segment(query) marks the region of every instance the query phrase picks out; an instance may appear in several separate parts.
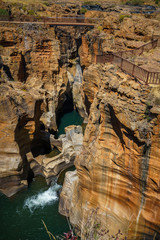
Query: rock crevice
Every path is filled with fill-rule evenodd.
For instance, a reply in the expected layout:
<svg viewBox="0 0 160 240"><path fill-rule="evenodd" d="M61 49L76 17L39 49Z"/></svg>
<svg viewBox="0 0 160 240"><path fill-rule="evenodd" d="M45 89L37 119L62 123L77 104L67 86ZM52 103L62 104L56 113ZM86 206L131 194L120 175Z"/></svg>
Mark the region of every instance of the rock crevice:
<svg viewBox="0 0 160 240"><path fill-rule="evenodd" d="M90 211L98 208L97 217L101 223L102 228L109 229L113 235L117 233L119 228L127 239L141 239L145 236L151 237L156 232L159 237L159 218L156 213L153 217L152 212L157 212L158 205L154 206L159 200L159 195L156 190L153 190L153 181L158 186L158 176L159 172L157 143L159 142L159 138L155 132L158 127L159 121L159 117L155 115L152 119L147 120L146 111L147 104L152 98L152 105L155 106L155 98L150 87L139 83L135 80L118 70L112 65L92 65L84 71L84 77L83 90L89 97L91 104L88 123L85 132L82 151L80 155L76 157L75 163L77 171L77 180L68 186L64 185L61 196L59 209L64 214L64 208L69 215L71 223L83 231L83 226L87 225ZM68 192L72 192L73 197L67 196L67 190L69 188ZM68 183L68 174L65 179ZM77 201L76 195L80 196ZM96 72L95 76L92 72ZM151 213L148 209L152 209ZM98 83L95 86L94 82ZM85 234L85 231L80 234Z"/></svg>

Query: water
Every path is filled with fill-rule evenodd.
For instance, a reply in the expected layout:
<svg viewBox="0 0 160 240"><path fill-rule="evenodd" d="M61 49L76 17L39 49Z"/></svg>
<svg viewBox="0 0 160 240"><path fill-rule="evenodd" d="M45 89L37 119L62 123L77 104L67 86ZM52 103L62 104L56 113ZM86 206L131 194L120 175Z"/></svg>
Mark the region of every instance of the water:
<svg viewBox="0 0 160 240"><path fill-rule="evenodd" d="M58 179L57 180L58 184L63 184L65 176L65 173L68 171L74 171L76 169L75 166L72 166L62 171L61 172L59 175Z"/></svg>
<svg viewBox="0 0 160 240"><path fill-rule="evenodd" d="M41 192L32 196L33 197L29 197L25 200L24 207L24 208L28 208L32 214L37 208L43 208L47 205L49 205L58 200L57 192L61 187L60 185L56 184L53 186L52 186L48 189L43 192Z"/></svg>
<svg viewBox="0 0 160 240"><path fill-rule="evenodd" d="M30 185L29 188L18 193L14 196L10 198L5 197L4 195L0 195L0 240L49 240L49 237L44 227L42 220L44 221L48 229L54 236L68 232L69 228L65 217L61 216L58 212L58 204L59 196L58 191L61 187L60 185L56 184L50 187L47 186L45 181L43 177L37 177L35 182L34 180ZM69 125L80 125L83 123L83 119L80 116L77 111L73 111L63 115L60 121L59 128L59 135L64 133L64 128ZM59 179L59 182L63 183L64 175L64 171ZM51 154L58 154L59 152L57 151Z"/></svg>
<svg viewBox="0 0 160 240"><path fill-rule="evenodd" d="M28 189L22 191L10 198L4 196L0 196L0 239L3 240L49 240L48 236L41 220L43 219L49 231L53 233L55 236L64 232L68 231L68 227L66 219L58 213L58 191L61 187L60 185L56 184L50 187L47 186L43 177L37 177L36 180L31 183Z"/></svg>
<svg viewBox="0 0 160 240"><path fill-rule="evenodd" d="M56 156L60 154L61 152L55 147L50 153L46 154L47 159L48 158L51 158Z"/></svg>
<svg viewBox="0 0 160 240"><path fill-rule="evenodd" d="M82 83L82 77L83 75L81 66L78 64L76 64L76 73L74 77L74 82L77 82Z"/></svg>
<svg viewBox="0 0 160 240"><path fill-rule="evenodd" d="M79 114L78 112L74 110L74 111L64 114L61 118L59 124L58 131L58 135L64 134L65 133L64 128L70 125L82 125L83 121L83 119Z"/></svg>

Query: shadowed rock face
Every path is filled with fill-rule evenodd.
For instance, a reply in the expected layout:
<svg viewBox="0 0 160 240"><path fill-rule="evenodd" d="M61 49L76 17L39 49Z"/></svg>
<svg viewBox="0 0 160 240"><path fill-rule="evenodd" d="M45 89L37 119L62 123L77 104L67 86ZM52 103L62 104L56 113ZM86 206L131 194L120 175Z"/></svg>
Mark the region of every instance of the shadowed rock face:
<svg viewBox="0 0 160 240"><path fill-rule="evenodd" d="M68 97L72 97L73 107L78 108L82 116L87 117L82 98L82 73L78 61L78 50L81 40L81 34L83 34L83 30L60 28L55 32L53 28L48 29L43 26L38 27L32 24L16 26L8 27L0 26L1 31L0 36L1 49L0 68L0 138L0 191L8 196L12 195L24 187L27 187L29 181L38 174L46 176L44 170L43 162L45 154L49 152L54 145L50 142L50 133L54 133L57 129L58 113L65 111L64 107ZM62 166L56 172L50 175L57 175L62 168ZM74 89L72 94L73 85Z"/></svg>
<svg viewBox="0 0 160 240"><path fill-rule="evenodd" d="M150 87L142 85L110 65L101 66L91 65L84 73L83 90L91 104L89 120L85 133L82 152L76 159L76 164L77 174L75 173L72 180L67 180L61 195L60 206L60 212L63 214L67 213L70 217L71 222L76 226L81 228L83 239L85 239L85 227L89 219L90 210L98 208L98 212L96 218L99 217L103 228L110 230L111 234L116 234L119 228L128 239L143 239L144 235L148 235L150 240L156 231L158 239L160 221L159 210L159 149L158 144L160 143L159 130L159 115L158 111L153 113L146 111L147 108L153 109L154 106L159 107ZM72 194L72 198L67 198L67 192ZM69 187L71 189L66 191Z"/></svg>

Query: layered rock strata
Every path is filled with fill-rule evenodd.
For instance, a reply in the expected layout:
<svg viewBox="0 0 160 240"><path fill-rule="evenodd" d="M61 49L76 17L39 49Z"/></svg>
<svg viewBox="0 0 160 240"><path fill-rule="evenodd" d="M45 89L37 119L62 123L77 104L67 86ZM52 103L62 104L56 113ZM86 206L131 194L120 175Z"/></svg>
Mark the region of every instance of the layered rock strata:
<svg viewBox="0 0 160 240"><path fill-rule="evenodd" d="M45 170L42 171L44 155L52 150L58 143L50 136L57 131L57 123L63 111L70 111L77 108L84 119L88 117L83 103L82 82L82 74L78 56L78 43L81 39L81 35L85 29L71 29L61 28L57 29L47 27L42 25L38 26L33 24L22 24L18 25L14 24L4 24L0 29L0 51L1 55L0 60L0 112L1 110L0 122L0 190L7 195L10 196L24 187L27 187L28 183L35 175L40 174L45 175ZM62 148L62 140L60 139L58 148ZM51 175L57 175L58 174L58 170ZM48 183L51 179L47 180L47 174L46 179ZM59 167L59 172L62 168L63 167Z"/></svg>
<svg viewBox="0 0 160 240"><path fill-rule="evenodd" d="M59 147L59 143L61 143L61 152L55 156L53 157L45 156L41 155L37 157L32 157L34 156L30 153L27 154L27 158L31 168L34 173L35 176L40 174L41 173L45 178L47 183L50 184L56 175L57 177L61 172L62 171L74 165L74 161L76 157L80 154L82 148L83 138L82 127L80 126L71 125L65 128L65 134L60 136L60 138L56 141L57 140L53 140L57 142ZM56 142L54 146L57 146Z"/></svg>
<svg viewBox="0 0 160 240"><path fill-rule="evenodd" d="M109 229L111 234L115 235L120 230L127 239L143 239L145 236L152 240L154 235L159 239L159 234L160 218L158 212L160 211L159 206L160 197L159 190L159 145L160 141L159 134L159 111L160 107L159 102L160 98L157 92L157 88L152 88L141 84L116 68L114 65L91 65L84 73L83 90L91 105L90 110L89 121L85 133L82 152L76 159L75 163L77 171L72 176L68 173L61 196L60 203L60 213L68 215L72 224L80 229L82 239L86 239L88 230L86 228L87 224L90 220L91 210L99 209L93 220L100 223L102 229ZM106 235L100 237L100 239L106 239Z"/></svg>
<svg viewBox="0 0 160 240"><path fill-rule="evenodd" d="M159 152L159 95L157 89L152 90L148 87L142 85L110 65L98 66L89 64L95 61L94 53L98 54L102 51L118 51L138 47L159 33L159 21L152 19L141 17L126 15L118 9L119 13L103 13L103 19L99 19L98 24L93 31L89 31L84 37L83 33L88 29L67 29L63 27L52 29L44 25L24 24L16 25L4 24L0 32L0 49L1 53L0 64L0 96L0 106L1 110L0 123L0 149L1 157L0 188L3 193L10 196L27 185L29 180L38 174L43 174L46 178L47 182L65 166L76 157L75 150L71 145L74 141L68 136L70 140L61 138L57 140L49 135L57 131L57 122L64 109L64 103L69 102L67 111L77 107L82 117L87 118L86 112L90 114L82 151L78 148L78 155L76 161L77 171L67 174L60 202L60 212L70 217L71 223L81 229L81 238L86 239L86 233L91 211L95 208L97 216L93 216L93 223L100 220L102 228L109 229L114 235L119 229L130 239L143 239L146 233L152 240L154 234L159 238L159 182L158 156ZM50 159L45 159L44 154L50 151L54 146L64 153ZM100 13L88 11L86 16L101 17ZM81 65L84 71L83 78L79 63L79 55ZM65 151L61 150L64 143ZM57 168L56 161L60 164ZM107 236L102 236L105 240Z"/></svg>

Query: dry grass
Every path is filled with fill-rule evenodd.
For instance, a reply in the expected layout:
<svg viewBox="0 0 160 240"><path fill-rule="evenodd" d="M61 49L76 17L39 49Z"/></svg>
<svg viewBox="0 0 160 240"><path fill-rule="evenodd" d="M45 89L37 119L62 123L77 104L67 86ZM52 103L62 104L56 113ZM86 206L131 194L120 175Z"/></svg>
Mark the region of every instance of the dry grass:
<svg viewBox="0 0 160 240"><path fill-rule="evenodd" d="M33 0L35 1L31 0L3 0L3 2L5 2L9 4L14 4L18 3L26 5L34 4L38 4L43 3L48 1L40 0Z"/></svg>
<svg viewBox="0 0 160 240"><path fill-rule="evenodd" d="M51 240L56 240L56 239L53 235L48 229L44 221L42 219L42 222L45 228L48 235L50 239Z"/></svg>
<svg viewBox="0 0 160 240"><path fill-rule="evenodd" d="M156 106L160 106L160 86L152 85L150 86L152 86L152 90L151 91L152 95L154 98L154 102Z"/></svg>
<svg viewBox="0 0 160 240"><path fill-rule="evenodd" d="M152 85L152 94L156 97L160 98L160 86Z"/></svg>
<svg viewBox="0 0 160 240"><path fill-rule="evenodd" d="M35 1L31 0L3 0L3 2L10 4L16 4L20 3L18 4L28 5L32 4L36 5L38 4L53 3L53 4L57 2L64 2L75 3L77 4L78 2L84 4L82 3L88 2L99 3L97 4L105 3L109 3L116 4L123 3L123 4L128 0L33 0ZM156 2L153 0L145 0L145 4L153 4Z"/></svg>

